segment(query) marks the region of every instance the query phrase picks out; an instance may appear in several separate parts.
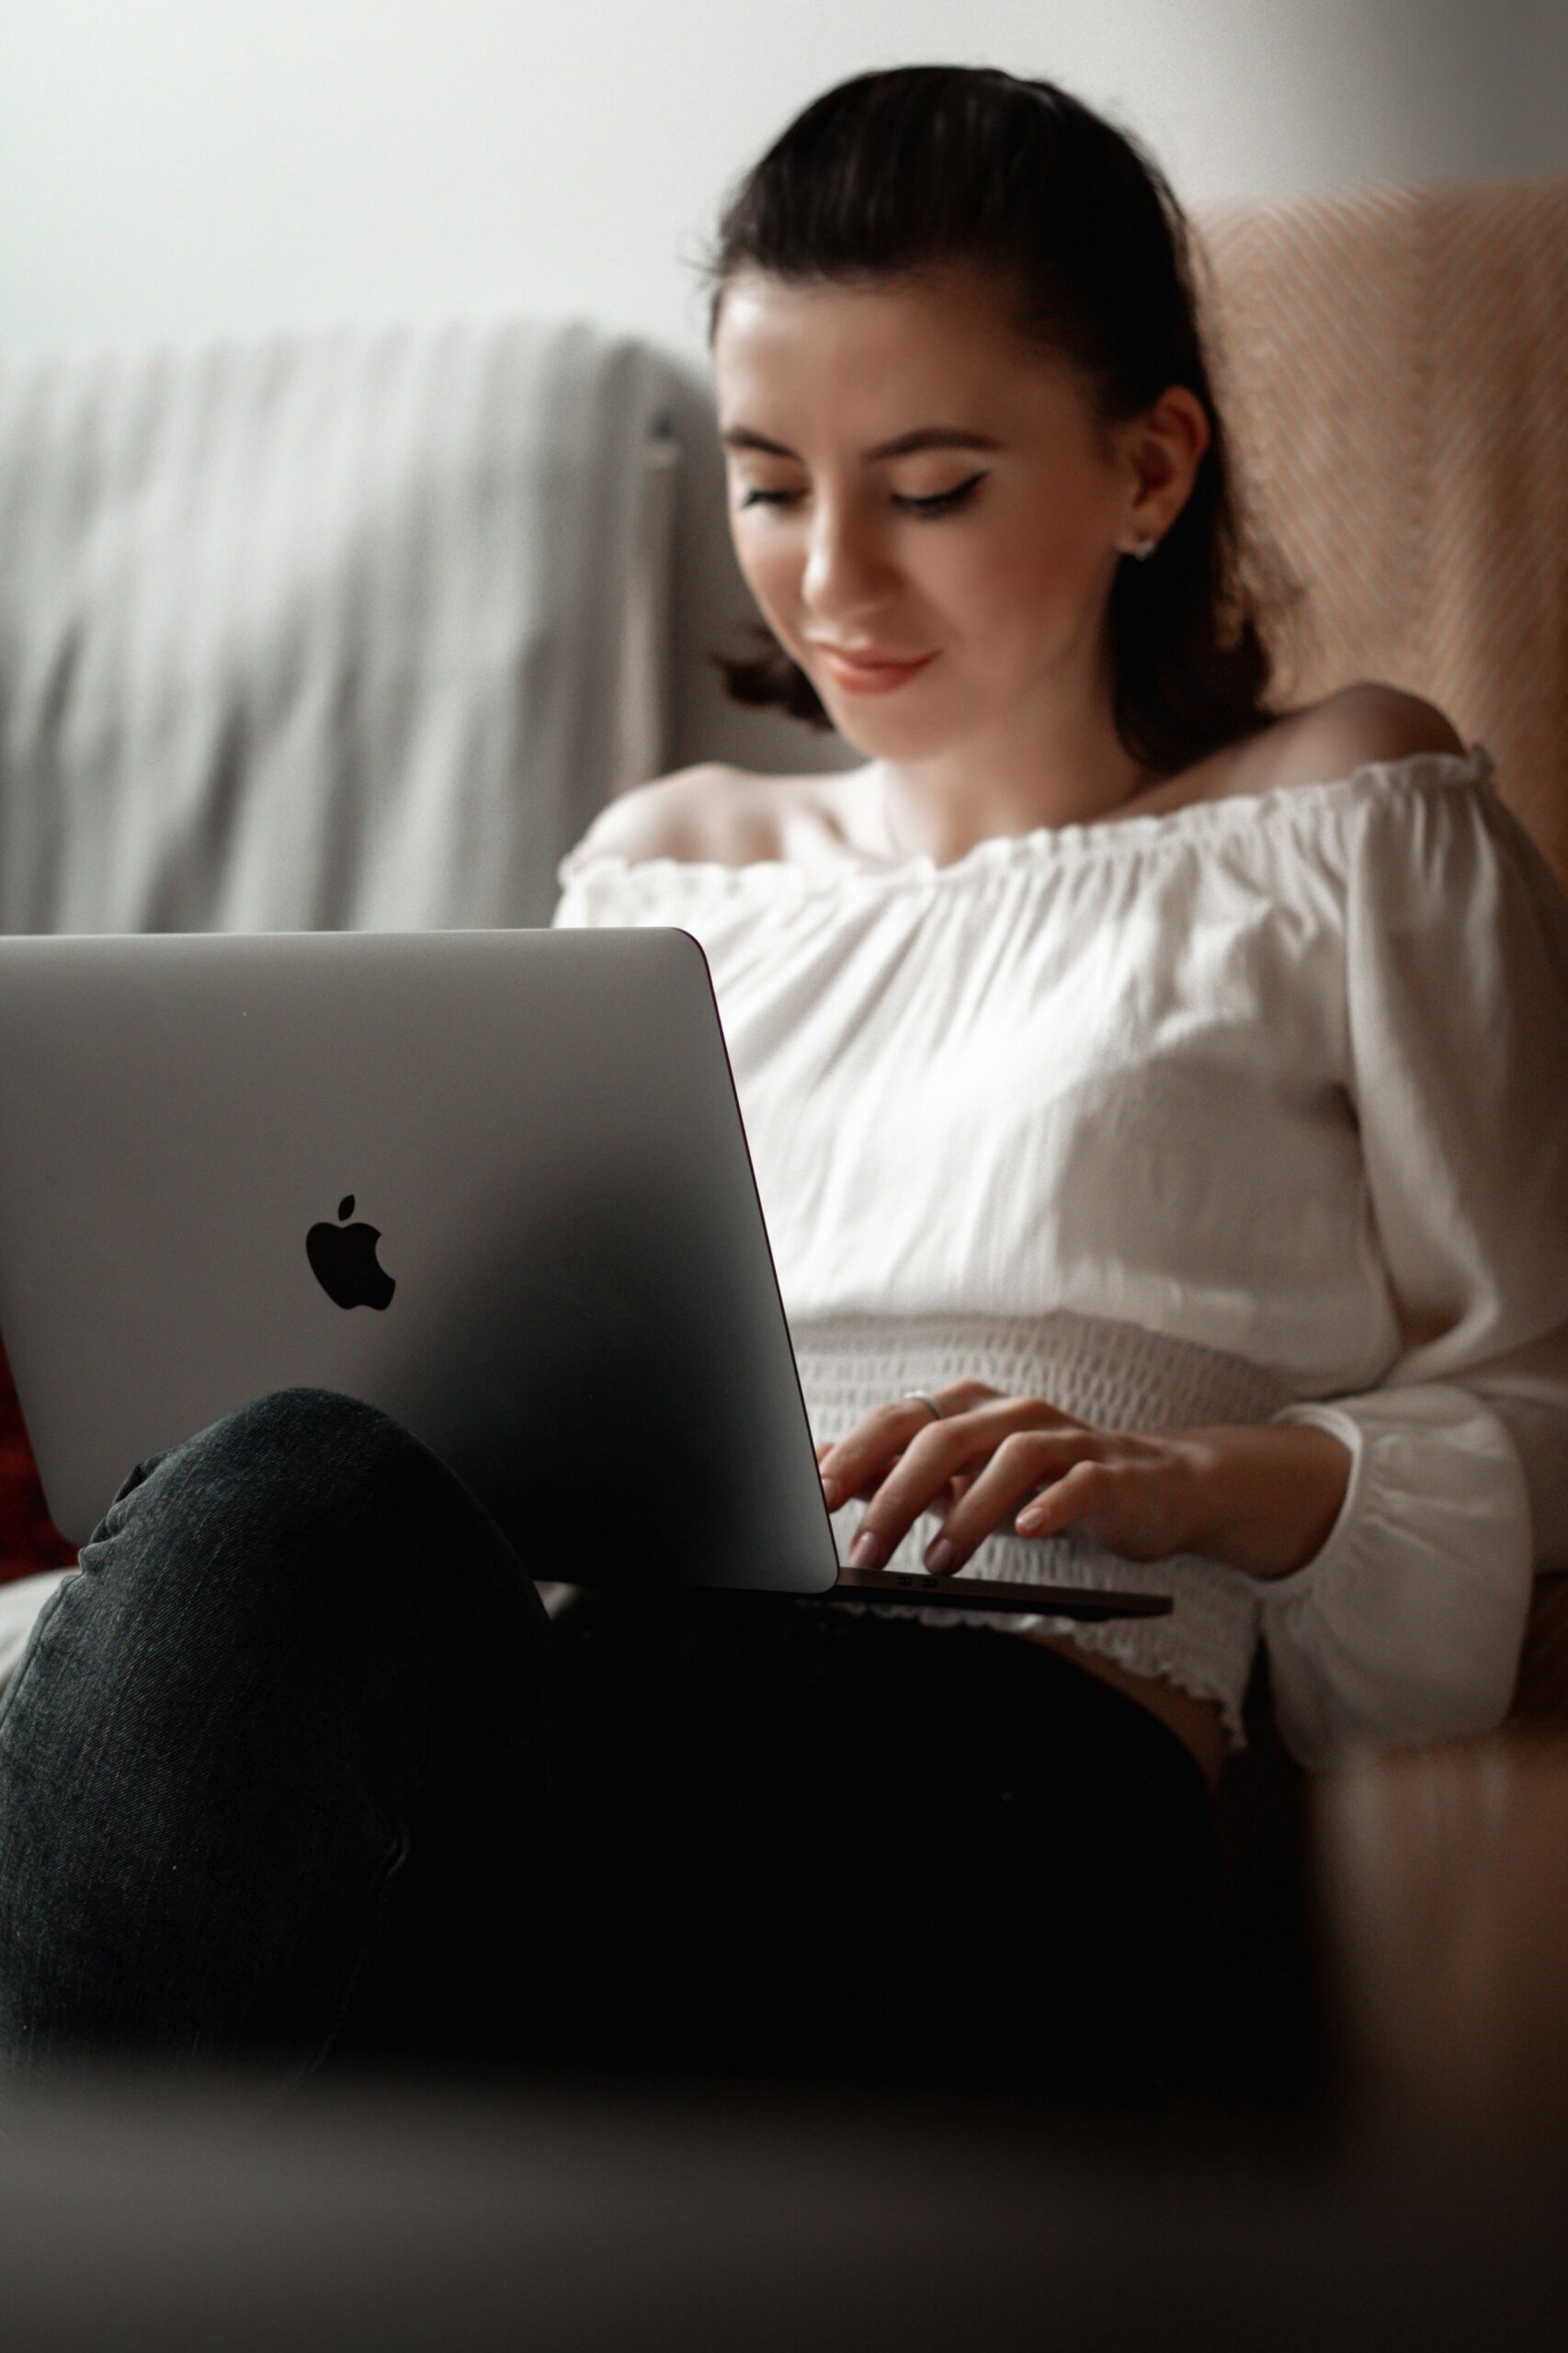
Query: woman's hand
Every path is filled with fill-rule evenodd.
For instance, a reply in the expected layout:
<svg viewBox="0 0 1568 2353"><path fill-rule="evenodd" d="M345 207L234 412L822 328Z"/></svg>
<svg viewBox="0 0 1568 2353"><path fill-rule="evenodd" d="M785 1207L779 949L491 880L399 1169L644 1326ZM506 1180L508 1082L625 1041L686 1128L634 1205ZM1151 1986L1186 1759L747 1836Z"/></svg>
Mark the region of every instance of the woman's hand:
<svg viewBox="0 0 1568 2353"><path fill-rule="evenodd" d="M1209 1449L1185 1435L1149 1436L1093 1427L1037 1397L1006 1395L977 1381L963 1380L934 1393L943 1417L937 1421L917 1396L878 1406L842 1438L818 1446L818 1462L830 1511L851 1496L870 1501L849 1556L854 1566L880 1568L922 1513L936 1511L943 1519L942 1534L926 1552L926 1566L935 1574L953 1574L993 1531L1005 1526L1024 1536L1053 1537L1069 1529L1131 1561L1150 1562L1191 1550L1207 1516L1206 1483L1213 1469Z"/></svg>

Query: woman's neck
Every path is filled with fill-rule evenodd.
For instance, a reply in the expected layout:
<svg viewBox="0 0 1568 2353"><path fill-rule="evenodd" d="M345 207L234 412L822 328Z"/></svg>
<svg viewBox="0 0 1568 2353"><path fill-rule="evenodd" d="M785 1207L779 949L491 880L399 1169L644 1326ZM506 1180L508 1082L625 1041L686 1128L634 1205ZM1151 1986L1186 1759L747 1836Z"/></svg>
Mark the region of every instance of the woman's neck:
<svg viewBox="0 0 1568 2353"><path fill-rule="evenodd" d="M960 859L983 840L997 836L1019 836L1041 828L1094 823L1126 808L1162 781L1159 772L1134 760L1119 747L1096 769L1066 773L1059 769L1025 786L979 786L970 778L960 789L929 770L913 773L891 761L873 761L867 775L892 854L901 857L930 856L939 866Z"/></svg>

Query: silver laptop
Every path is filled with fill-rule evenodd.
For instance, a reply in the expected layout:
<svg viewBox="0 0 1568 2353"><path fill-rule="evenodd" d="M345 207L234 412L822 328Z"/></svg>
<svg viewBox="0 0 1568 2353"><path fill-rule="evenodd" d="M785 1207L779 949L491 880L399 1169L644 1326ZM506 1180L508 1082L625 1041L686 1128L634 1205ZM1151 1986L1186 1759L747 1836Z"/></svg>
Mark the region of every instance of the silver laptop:
<svg viewBox="0 0 1568 2353"><path fill-rule="evenodd" d="M841 1569L705 955L680 928L0 937L0 1324L51 1515L69 1541L85 1542L132 1467L263 1393L301 1385L342 1391L382 1407L443 1459L489 1510L535 1580L641 1592L692 1586L1101 1618L1168 1612L1169 1597Z"/></svg>

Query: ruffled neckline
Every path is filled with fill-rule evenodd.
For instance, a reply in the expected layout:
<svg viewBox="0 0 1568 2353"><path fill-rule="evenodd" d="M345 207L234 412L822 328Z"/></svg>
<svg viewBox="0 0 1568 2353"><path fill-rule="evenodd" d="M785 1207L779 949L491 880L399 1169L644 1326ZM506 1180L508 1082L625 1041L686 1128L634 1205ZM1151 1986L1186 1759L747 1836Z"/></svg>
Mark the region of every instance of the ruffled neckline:
<svg viewBox="0 0 1568 2353"><path fill-rule="evenodd" d="M1478 740L1465 753L1420 752L1386 761L1368 761L1338 778L1277 785L1256 794L1237 794L1135 816L1038 827L1023 834L988 836L955 860L941 865L926 852L897 860L845 864L822 872L782 858L740 863L665 857L630 860L623 853L571 851L557 869L559 885L634 872L651 881L681 876L727 888L768 889L779 878L804 893L846 888L895 889L913 886L949 888L1015 865L1041 864L1092 855L1125 855L1172 842L1257 826L1279 813L1296 813L1357 787L1369 778L1399 776L1413 781L1494 783L1494 767L1488 748Z"/></svg>

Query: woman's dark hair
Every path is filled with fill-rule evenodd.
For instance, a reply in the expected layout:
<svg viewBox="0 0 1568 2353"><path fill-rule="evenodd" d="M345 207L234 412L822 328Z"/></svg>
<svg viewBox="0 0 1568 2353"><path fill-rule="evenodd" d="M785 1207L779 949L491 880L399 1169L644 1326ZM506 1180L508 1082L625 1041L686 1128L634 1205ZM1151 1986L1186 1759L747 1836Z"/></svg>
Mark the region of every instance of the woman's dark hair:
<svg viewBox="0 0 1568 2353"><path fill-rule="evenodd" d="M958 268L981 272L998 287L1011 323L1023 340L1073 367L1104 433L1149 409L1168 385L1185 385L1202 401L1212 431L1186 504L1151 558L1120 563L1109 598L1116 732L1131 756L1166 775L1265 724L1274 662L1267 633L1302 595L1273 548L1243 523L1233 454L1212 394L1188 223L1163 173L1140 144L1057 85L983 67L910 66L855 76L814 100L745 175L723 209L714 243L696 267L710 290L708 341L712 351L730 280L752 269L797 285L870 285ZM750 625L768 650L755 655L709 654L733 702L778 708L822 731L834 725L811 680L763 623Z"/></svg>

